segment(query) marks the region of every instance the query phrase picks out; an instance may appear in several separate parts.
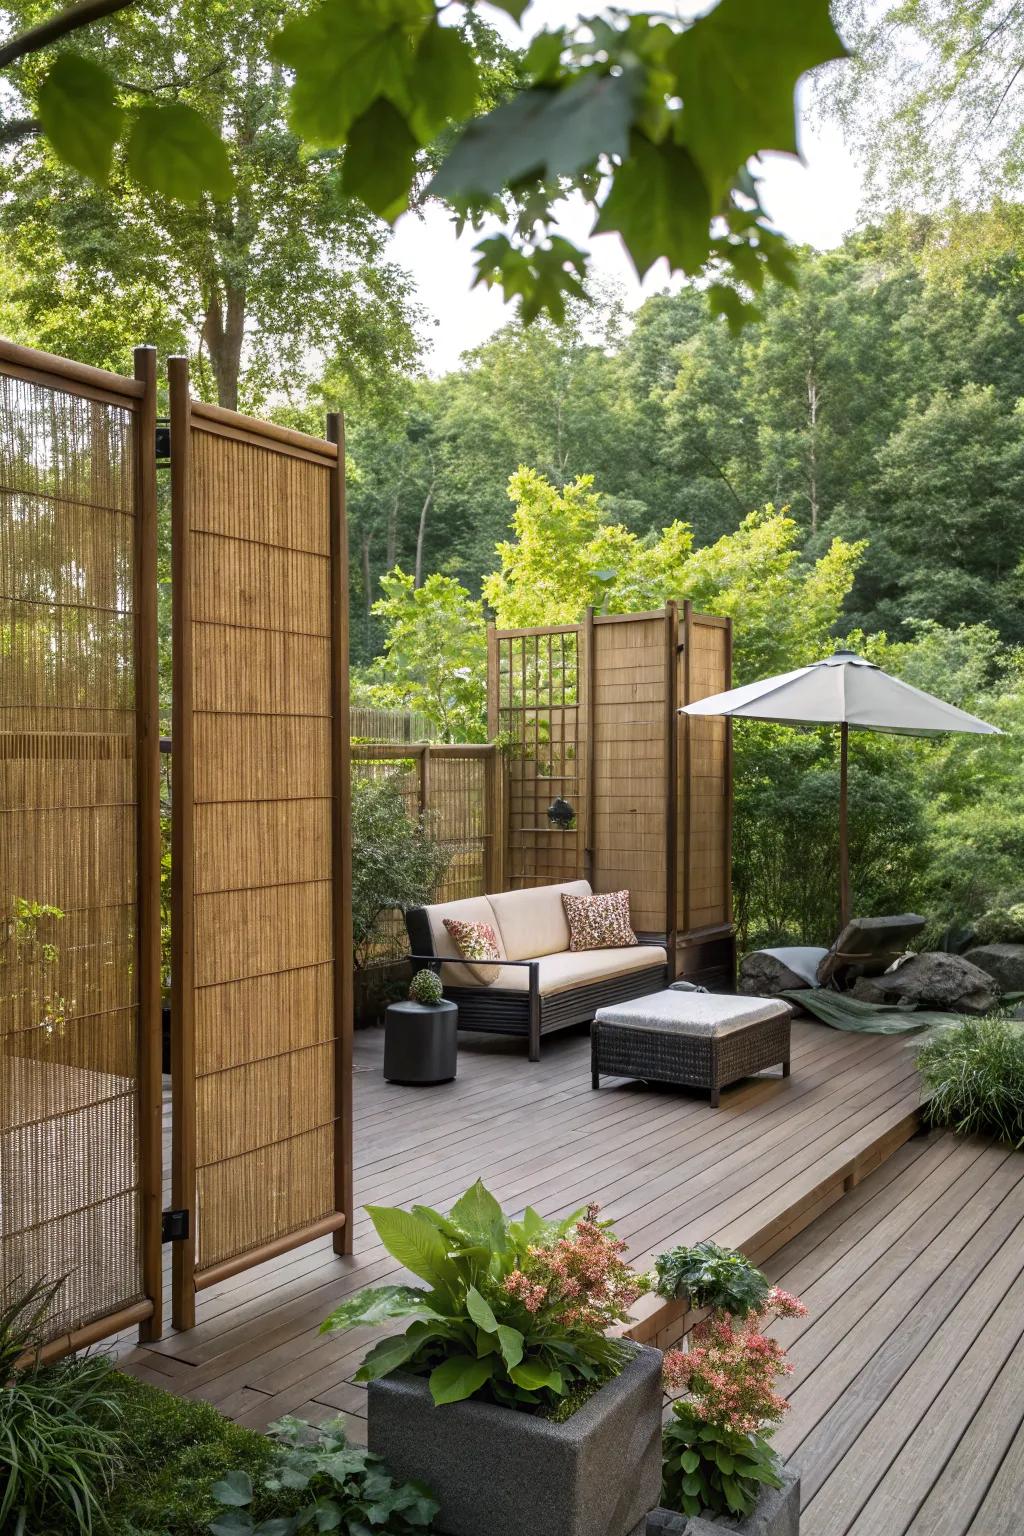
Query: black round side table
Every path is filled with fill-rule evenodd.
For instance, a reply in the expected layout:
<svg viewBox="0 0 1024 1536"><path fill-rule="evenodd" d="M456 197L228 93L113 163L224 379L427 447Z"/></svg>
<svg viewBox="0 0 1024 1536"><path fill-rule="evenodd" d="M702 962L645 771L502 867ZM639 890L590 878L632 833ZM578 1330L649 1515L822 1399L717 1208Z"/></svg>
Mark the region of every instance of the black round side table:
<svg viewBox="0 0 1024 1536"><path fill-rule="evenodd" d="M387 1006L385 1021L385 1046L383 1076L389 1081L401 1084L436 1084L454 1079L457 1071L457 1005L446 999L436 1005L426 1005L408 999Z"/></svg>

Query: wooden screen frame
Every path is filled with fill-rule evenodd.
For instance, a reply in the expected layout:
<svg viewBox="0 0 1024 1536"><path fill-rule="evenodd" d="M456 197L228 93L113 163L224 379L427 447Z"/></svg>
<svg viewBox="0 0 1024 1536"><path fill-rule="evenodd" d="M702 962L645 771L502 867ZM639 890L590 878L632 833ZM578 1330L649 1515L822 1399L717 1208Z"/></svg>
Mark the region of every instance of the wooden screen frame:
<svg viewBox="0 0 1024 1536"><path fill-rule="evenodd" d="M348 894L351 882L348 639L348 563L345 509L344 424L338 412L327 417L327 441L191 399L187 358L168 360L171 439L173 706L172 910L172 1204L187 1213L187 1236L174 1243L172 1261L172 1315L175 1328L194 1327L197 1291L330 1232L337 1254L352 1252L352 921ZM191 476L192 435L197 430L280 451L330 468L330 606L331 926L333 955L334 1127L334 1211L318 1221L204 1268L197 1269L197 1123L196 1116L194 894L195 826Z"/></svg>
<svg viewBox="0 0 1024 1536"><path fill-rule="evenodd" d="M162 1065L160 879L160 757L157 580L158 560L156 466L157 373L155 349L144 345L133 350L134 377L130 378L0 339L0 373L60 393L70 394L130 411L133 442L133 645L134 649L136 858L136 965L137 1134L139 1187L139 1254L143 1299L48 1341L41 1351L42 1360L53 1360L138 1324L141 1341L158 1340L162 1331Z"/></svg>

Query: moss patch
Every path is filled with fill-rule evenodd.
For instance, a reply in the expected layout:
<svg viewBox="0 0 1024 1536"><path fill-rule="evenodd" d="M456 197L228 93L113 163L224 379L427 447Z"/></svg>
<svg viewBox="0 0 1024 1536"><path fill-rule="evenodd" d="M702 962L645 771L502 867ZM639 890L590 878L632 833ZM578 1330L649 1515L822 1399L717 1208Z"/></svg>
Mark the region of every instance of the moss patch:
<svg viewBox="0 0 1024 1536"><path fill-rule="evenodd" d="M115 1376L117 1392L123 1398L128 1439L124 1469L118 1474L105 1514L111 1536L207 1536L209 1522L224 1511L209 1496L209 1487L231 1469L247 1471L256 1483L271 1461L272 1447L266 1437L229 1421L207 1403L176 1397L128 1375ZM257 1499L251 1510L258 1519L272 1512L261 1510Z"/></svg>

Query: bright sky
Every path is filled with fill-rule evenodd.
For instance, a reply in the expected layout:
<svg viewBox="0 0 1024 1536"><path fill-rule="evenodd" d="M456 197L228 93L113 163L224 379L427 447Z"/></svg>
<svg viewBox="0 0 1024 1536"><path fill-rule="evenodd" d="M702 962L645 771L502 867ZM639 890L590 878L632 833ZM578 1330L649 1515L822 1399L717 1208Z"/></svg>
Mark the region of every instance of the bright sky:
<svg viewBox="0 0 1024 1536"><path fill-rule="evenodd" d="M414 275L422 303L434 319L428 365L433 374L456 367L461 353L481 343L513 314L495 290L472 289L474 259L471 250L479 236L469 232L457 240L448 213L434 205L421 217L410 214L399 220L391 244L391 256ZM821 248L835 246L855 223L861 199L861 177L835 129L812 128L801 113L801 144L804 164L789 156L769 156L762 168L762 197L772 221L792 239ZM665 287L669 277L664 262L654 267L641 287L616 235L588 236L593 216L580 199L568 205L562 227L567 236L593 252L593 274L620 284L628 304L634 308L647 295ZM524 15L524 31L495 9L489 15L512 42L520 42L545 26L573 23L580 9L579 0L534 0ZM650 0L616 0L620 10L650 10ZM680 14L693 15L707 5L682 5Z"/></svg>

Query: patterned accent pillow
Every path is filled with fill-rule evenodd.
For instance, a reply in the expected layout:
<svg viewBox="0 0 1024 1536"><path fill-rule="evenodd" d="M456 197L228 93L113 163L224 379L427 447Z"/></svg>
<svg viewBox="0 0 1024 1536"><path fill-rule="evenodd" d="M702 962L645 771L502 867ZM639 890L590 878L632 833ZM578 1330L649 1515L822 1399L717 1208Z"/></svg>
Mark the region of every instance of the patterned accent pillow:
<svg viewBox="0 0 1024 1536"><path fill-rule="evenodd" d="M499 961L503 958L497 936L493 926L485 922L473 922L444 918L444 926L460 956L467 962L482 961ZM470 963L466 967L476 979L485 985L491 985L497 980L500 968L494 965L478 965Z"/></svg>
<svg viewBox="0 0 1024 1536"><path fill-rule="evenodd" d="M598 949L636 946L638 941L631 925L629 891L624 890L608 894L580 896L563 893L562 900L570 932L570 952L578 952Z"/></svg>

